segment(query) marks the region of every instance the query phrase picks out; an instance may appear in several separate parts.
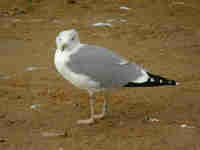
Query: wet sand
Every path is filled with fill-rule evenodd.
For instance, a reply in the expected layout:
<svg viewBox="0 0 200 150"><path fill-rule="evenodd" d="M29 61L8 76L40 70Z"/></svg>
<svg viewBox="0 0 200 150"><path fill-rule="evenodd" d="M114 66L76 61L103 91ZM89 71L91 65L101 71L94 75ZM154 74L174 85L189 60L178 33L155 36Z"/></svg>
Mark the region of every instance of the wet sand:
<svg viewBox="0 0 200 150"><path fill-rule="evenodd" d="M199 117L200 111L200 58L200 27L200 4L199 0L166 1L146 0L142 1L120 0L114 1L110 0L98 1L87 0L83 1L73 0L55 2L46 0L33 0L33 2L23 0L19 0L15 4L9 0L0 3L0 75L0 150L65 150L69 149L74 150L80 149L89 150L134 150L152 149L157 150L200 149L200 121ZM87 118L89 114L89 101L87 92L78 89L66 81L56 72L53 61L53 57L55 50L55 37L61 30L76 28L80 35L81 42L86 43L100 45L113 50L126 58L139 64L150 71L178 81L181 85L174 87L136 88L113 91L109 100L109 113L106 118L92 125L77 125L76 121L81 118ZM99 113L104 97L104 92L96 94L96 109ZM113 26L103 26L95 27L91 25L99 22L109 23ZM121 10L122 5L131 9Z"/></svg>

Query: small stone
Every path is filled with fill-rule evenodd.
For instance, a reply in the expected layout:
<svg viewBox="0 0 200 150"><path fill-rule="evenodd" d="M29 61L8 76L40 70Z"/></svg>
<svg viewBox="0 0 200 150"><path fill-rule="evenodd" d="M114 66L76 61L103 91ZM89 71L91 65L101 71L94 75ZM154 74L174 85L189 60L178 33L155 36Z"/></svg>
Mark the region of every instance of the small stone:
<svg viewBox="0 0 200 150"><path fill-rule="evenodd" d="M8 140L7 139L3 138L0 138L0 143L4 143Z"/></svg>
<svg viewBox="0 0 200 150"><path fill-rule="evenodd" d="M131 8L125 7L127 6L123 6L119 8L122 10L129 10Z"/></svg>
<svg viewBox="0 0 200 150"><path fill-rule="evenodd" d="M150 119L150 117L149 116L145 116L144 119L145 121L149 121Z"/></svg>
<svg viewBox="0 0 200 150"><path fill-rule="evenodd" d="M78 2L75 0L68 0L68 4L74 4Z"/></svg>
<svg viewBox="0 0 200 150"><path fill-rule="evenodd" d="M34 104L30 106L31 109L35 109L40 107L40 104Z"/></svg>
<svg viewBox="0 0 200 150"><path fill-rule="evenodd" d="M92 25L97 27L100 26L105 26L109 27L113 26L109 23L108 23L99 22L94 24Z"/></svg>
<svg viewBox="0 0 200 150"><path fill-rule="evenodd" d="M18 94L17 99L21 99L23 97L19 95Z"/></svg>
<svg viewBox="0 0 200 150"><path fill-rule="evenodd" d="M30 71L38 70L40 68L31 66L30 67L26 67L25 70Z"/></svg>

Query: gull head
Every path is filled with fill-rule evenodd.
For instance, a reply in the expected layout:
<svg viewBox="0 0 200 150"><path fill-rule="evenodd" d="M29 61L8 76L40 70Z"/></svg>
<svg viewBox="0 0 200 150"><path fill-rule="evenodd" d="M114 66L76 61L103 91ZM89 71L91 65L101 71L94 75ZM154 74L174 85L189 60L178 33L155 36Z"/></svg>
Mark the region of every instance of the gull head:
<svg viewBox="0 0 200 150"><path fill-rule="evenodd" d="M72 30L65 30L59 33L57 37L56 38L56 43L57 49L59 49L61 51L70 51L74 49L72 48L74 48L80 44L80 42L78 34L75 29L70 29Z"/></svg>

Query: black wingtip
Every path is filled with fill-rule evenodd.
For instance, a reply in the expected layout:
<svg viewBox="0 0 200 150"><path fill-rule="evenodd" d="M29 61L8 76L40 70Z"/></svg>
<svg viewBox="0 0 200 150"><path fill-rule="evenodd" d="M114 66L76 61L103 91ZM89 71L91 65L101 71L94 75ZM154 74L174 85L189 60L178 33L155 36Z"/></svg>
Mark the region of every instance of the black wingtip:
<svg viewBox="0 0 200 150"><path fill-rule="evenodd" d="M177 82L174 80L168 80L166 84L166 85L170 85L175 86L177 85Z"/></svg>
<svg viewBox="0 0 200 150"><path fill-rule="evenodd" d="M148 76L149 74L149 79L145 82L141 83L138 83L130 82L123 87L146 87L161 86L175 86L180 84L174 80L170 80L166 78L156 75L150 74L152 73L147 72Z"/></svg>

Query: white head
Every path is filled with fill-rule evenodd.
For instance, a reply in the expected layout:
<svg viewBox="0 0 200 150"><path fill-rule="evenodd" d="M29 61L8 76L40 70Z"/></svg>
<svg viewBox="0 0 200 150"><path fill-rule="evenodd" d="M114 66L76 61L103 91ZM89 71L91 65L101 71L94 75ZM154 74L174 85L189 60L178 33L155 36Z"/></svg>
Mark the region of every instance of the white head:
<svg viewBox="0 0 200 150"><path fill-rule="evenodd" d="M80 44L80 42L78 34L75 29L70 29L72 30L65 30L59 33L57 37L56 38L56 43L57 49L61 50L62 51L70 51L74 48Z"/></svg>

